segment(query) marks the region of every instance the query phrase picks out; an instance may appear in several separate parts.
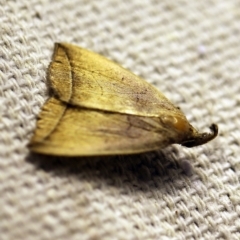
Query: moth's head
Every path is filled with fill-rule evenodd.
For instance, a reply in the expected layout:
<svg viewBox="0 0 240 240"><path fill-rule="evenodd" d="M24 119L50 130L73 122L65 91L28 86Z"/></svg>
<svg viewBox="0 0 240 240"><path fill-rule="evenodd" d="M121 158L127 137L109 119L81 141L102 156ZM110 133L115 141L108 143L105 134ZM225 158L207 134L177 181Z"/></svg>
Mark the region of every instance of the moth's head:
<svg viewBox="0 0 240 240"><path fill-rule="evenodd" d="M190 138L186 141L181 144L182 145L191 148L189 147L193 147L201 145L206 143L214 139L218 134L218 126L216 124L212 124L210 127L211 132L209 133L200 133L195 130L195 128L192 137Z"/></svg>
<svg viewBox="0 0 240 240"><path fill-rule="evenodd" d="M203 132L205 133L200 133L191 125L189 123L184 115L180 113L180 114L174 113L176 114L166 115L161 117L161 119L166 128L171 132L177 135L175 139L178 141L175 143L178 143L184 146L188 147L192 147L204 144L210 141L215 138L218 134L218 127L216 124L212 124L210 127L211 132L209 133Z"/></svg>

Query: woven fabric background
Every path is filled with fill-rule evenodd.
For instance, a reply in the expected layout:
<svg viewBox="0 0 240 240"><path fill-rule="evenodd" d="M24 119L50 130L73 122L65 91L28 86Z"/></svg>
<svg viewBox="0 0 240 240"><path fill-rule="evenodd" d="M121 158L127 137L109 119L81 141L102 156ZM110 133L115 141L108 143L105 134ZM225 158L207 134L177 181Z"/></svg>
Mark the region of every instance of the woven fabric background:
<svg viewBox="0 0 240 240"><path fill-rule="evenodd" d="M0 170L0 240L25 239L43 240L50 239L106 239L183 239L240 239L240 107L240 0L204 0L200 1L174 0L125 1L109 0L98 1L76 0L24 0L20 1L0 0ZM191 149L173 145L160 151L130 156L122 156L66 159L30 154L27 145L34 131L38 113L49 95L46 75L46 71L53 52L53 46L56 41L73 43L99 53L121 64L154 85L172 101L182 109L193 126L204 132L212 122L219 124L220 134L215 140L205 145Z"/></svg>

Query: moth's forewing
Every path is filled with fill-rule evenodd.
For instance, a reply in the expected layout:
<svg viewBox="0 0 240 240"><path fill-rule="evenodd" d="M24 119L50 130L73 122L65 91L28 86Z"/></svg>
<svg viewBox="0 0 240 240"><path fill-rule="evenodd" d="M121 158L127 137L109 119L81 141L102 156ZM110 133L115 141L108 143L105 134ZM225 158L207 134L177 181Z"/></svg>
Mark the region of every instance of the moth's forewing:
<svg viewBox="0 0 240 240"><path fill-rule="evenodd" d="M74 105L92 109L96 109L120 113L124 113L141 116L160 116L165 110L170 111L176 114L183 115L181 111L177 108L162 94L153 86L124 68L117 64L100 55L82 48L70 44L62 43L55 44L55 50L52 63L50 64L49 71L49 78L53 89L60 100L70 103Z"/></svg>
<svg viewBox="0 0 240 240"><path fill-rule="evenodd" d="M31 149L36 152L53 155L78 156L104 155L123 154L128 154L144 152L159 149L173 143L181 143L186 137L187 131L172 129L168 122L164 121L158 117L146 117L138 116L94 110L76 107L71 105L65 105L59 100L52 97L48 101L43 108L38 122L36 131L31 144ZM56 107L59 111L54 111Z"/></svg>

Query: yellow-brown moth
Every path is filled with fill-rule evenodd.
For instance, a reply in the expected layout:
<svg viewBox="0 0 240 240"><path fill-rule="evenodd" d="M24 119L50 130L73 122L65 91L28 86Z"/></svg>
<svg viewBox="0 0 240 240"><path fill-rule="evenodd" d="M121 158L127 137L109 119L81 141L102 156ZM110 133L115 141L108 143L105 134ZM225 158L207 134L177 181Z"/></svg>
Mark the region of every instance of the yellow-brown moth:
<svg viewBox="0 0 240 240"><path fill-rule="evenodd" d="M65 43L56 43L53 58L48 70L48 78L51 85L52 95L44 105L39 115L35 132L30 143L31 150L37 153L66 156L87 156L100 155L131 154L160 149L172 144L177 143L187 147L194 147L205 143L216 137L218 133L218 127L214 124L210 125L211 133L200 133L192 127L180 109L176 107L161 93L154 87L141 78L102 56L77 46Z"/></svg>

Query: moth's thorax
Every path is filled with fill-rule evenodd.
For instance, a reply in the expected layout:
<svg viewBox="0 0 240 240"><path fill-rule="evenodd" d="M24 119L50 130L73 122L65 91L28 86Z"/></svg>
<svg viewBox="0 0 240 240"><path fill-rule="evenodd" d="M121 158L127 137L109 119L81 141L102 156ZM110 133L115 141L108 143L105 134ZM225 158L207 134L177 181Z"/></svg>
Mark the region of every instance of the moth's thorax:
<svg viewBox="0 0 240 240"><path fill-rule="evenodd" d="M182 132L188 131L189 127L189 124L185 117L176 115L168 115L166 116L162 116L161 119L163 123L177 131Z"/></svg>

